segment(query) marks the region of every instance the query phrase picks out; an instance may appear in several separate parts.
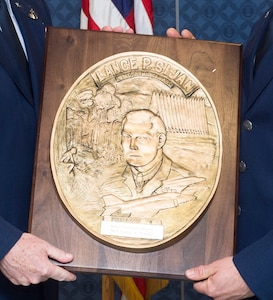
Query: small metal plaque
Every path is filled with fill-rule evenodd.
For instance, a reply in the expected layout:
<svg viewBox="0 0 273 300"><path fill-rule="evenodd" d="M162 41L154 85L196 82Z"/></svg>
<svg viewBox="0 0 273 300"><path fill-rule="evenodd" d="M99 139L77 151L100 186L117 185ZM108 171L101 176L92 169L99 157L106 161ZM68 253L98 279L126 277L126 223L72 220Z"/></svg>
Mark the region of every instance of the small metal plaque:
<svg viewBox="0 0 273 300"><path fill-rule="evenodd" d="M154 224L155 222L153 220L149 221L142 219L137 219L129 217L128 218L112 217L105 217L101 222L101 235L105 235L134 238L138 238L152 240L152 239L157 240L163 240L163 226L160 224Z"/></svg>

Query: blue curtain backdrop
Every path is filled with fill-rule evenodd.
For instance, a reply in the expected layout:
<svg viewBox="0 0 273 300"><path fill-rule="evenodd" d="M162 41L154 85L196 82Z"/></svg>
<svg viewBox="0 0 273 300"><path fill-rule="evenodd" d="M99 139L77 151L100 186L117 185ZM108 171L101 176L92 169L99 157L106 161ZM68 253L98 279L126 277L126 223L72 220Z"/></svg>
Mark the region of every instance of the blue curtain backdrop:
<svg viewBox="0 0 273 300"><path fill-rule="evenodd" d="M253 23L264 13L269 6L273 5L273 0L212 0L180 0L178 4L175 0L153 0L155 16L155 35L165 35L165 32L168 27L175 27L180 29L187 28L191 30L198 39L243 43L246 41ZM78 274L78 281L71 283L60 283L60 300L101 300L101 275L95 274ZM79 28L80 20L80 14L81 0L45 0L49 7L53 21L53 25L58 27ZM193 290L189 288L189 283L182 284L178 281L171 281L167 287L154 296L152 300L182 300L202 299L203 297L196 294ZM116 299L119 299L119 291L116 289ZM180 9L176 10L177 6Z"/></svg>

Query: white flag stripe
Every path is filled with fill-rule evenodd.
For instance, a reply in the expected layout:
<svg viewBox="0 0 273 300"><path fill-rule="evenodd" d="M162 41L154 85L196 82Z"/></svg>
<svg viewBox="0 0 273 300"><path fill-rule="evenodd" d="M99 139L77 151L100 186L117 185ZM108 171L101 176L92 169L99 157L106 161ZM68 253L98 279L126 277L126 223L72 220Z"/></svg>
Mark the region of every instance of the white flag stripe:
<svg viewBox="0 0 273 300"><path fill-rule="evenodd" d="M127 300L127 297L123 294L122 293L121 300Z"/></svg>
<svg viewBox="0 0 273 300"><path fill-rule="evenodd" d="M142 0L135 0L134 3L134 9L135 25L135 29L136 33L141 34L147 34L152 35L153 33L153 28L144 6Z"/></svg>
<svg viewBox="0 0 273 300"><path fill-rule="evenodd" d="M86 15L85 14L81 8L80 23L80 28L83 29L87 29L88 27L88 19Z"/></svg>

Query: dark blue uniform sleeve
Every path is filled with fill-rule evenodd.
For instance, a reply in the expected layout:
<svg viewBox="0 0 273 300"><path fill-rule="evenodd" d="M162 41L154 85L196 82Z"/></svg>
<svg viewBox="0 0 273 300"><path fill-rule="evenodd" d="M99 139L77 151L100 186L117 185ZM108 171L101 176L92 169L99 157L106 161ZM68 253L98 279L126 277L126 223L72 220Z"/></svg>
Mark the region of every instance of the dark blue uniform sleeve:
<svg viewBox="0 0 273 300"><path fill-rule="evenodd" d="M253 292L260 300L264 300L273 299L273 276L272 272L273 268L273 230L263 237L263 238L252 244L235 255L233 260L239 272L249 287Z"/></svg>
<svg viewBox="0 0 273 300"><path fill-rule="evenodd" d="M19 239L21 237L22 233L22 231L21 231L6 221L1 217L0 218L0 260L4 257Z"/></svg>

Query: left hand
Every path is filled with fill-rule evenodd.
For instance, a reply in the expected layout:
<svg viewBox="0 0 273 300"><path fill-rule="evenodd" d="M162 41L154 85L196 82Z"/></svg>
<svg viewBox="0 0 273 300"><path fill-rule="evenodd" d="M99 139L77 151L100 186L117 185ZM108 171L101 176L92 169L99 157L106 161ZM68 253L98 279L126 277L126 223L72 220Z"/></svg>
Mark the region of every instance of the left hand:
<svg viewBox="0 0 273 300"><path fill-rule="evenodd" d="M177 38L190 39L195 39L194 35L187 29L183 29L180 34L176 29L172 28L168 28L166 32L166 35L169 37Z"/></svg>
<svg viewBox="0 0 273 300"><path fill-rule="evenodd" d="M126 33L130 33L130 34L134 33L134 30L130 28L124 31L124 28L120 26L118 27L105 26L100 30L104 31L115 32L124 33L122 32Z"/></svg>
<svg viewBox="0 0 273 300"><path fill-rule="evenodd" d="M206 295L216 300L235 300L244 299L255 295L253 293L249 288L246 283L241 276L233 262L232 257L227 257L216 261L208 265L201 266L187 270L185 274L188 279L195 281L194 285L194 289L198 292Z"/></svg>
<svg viewBox="0 0 273 300"><path fill-rule="evenodd" d="M21 237L5 256L0 261L0 270L13 284L27 286L31 284L37 284L51 278L58 281L72 281L76 280L76 276L72 273L62 267L55 265L50 259L50 258L64 264L73 261L73 255L64 251L33 235L28 233L23 233Z"/></svg>

